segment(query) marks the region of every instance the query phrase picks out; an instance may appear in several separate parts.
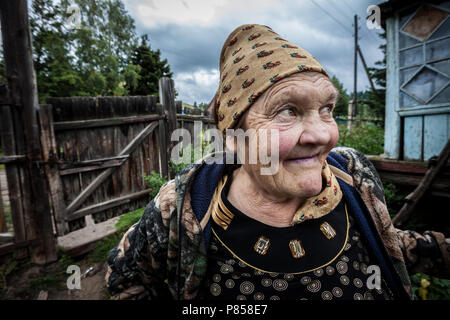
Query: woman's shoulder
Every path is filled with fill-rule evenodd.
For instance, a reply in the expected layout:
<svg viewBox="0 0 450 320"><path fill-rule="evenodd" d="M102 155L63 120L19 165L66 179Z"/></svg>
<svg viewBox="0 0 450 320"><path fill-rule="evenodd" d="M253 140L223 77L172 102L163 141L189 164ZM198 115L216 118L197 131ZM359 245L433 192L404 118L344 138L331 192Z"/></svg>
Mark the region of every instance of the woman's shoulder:
<svg viewBox="0 0 450 320"><path fill-rule="evenodd" d="M384 199L383 185L380 177L376 169L370 160L362 153L352 148L346 147L337 147L331 150L344 158L345 158L346 166L345 168L354 181L354 186L358 189L366 187L372 191L378 199Z"/></svg>

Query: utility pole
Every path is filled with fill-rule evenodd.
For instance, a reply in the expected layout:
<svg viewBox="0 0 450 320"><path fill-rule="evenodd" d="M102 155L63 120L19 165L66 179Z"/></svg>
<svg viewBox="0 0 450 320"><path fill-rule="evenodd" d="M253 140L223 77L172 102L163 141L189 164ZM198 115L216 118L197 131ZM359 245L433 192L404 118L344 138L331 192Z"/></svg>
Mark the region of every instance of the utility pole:
<svg viewBox="0 0 450 320"><path fill-rule="evenodd" d="M357 66L358 46L358 16L354 14L354 82L353 103L353 107L352 114L353 112L352 118L356 116L357 108Z"/></svg>

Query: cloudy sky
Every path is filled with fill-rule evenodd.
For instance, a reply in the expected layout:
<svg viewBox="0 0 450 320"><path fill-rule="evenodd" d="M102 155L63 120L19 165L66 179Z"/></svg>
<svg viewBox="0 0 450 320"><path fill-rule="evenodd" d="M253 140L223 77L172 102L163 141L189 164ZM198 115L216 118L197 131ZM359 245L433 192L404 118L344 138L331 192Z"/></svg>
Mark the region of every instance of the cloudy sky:
<svg viewBox="0 0 450 320"><path fill-rule="evenodd" d="M175 88L179 94L178 99L190 104L210 101L217 89L219 81L218 61L222 46L228 35L239 25L255 23L269 26L282 37L302 47L315 56L329 73L338 77L349 93L353 90L353 18L356 13L358 17L360 46L368 66L374 66L375 61L381 60L383 56L378 46L384 42L377 35L380 30L367 28L365 19L368 6L380 3L384 0L228 0L123 0L126 9L135 20L138 35L148 34L152 50L160 49L163 58L167 59L174 74ZM358 90L369 88L369 84L361 62L358 62Z"/></svg>

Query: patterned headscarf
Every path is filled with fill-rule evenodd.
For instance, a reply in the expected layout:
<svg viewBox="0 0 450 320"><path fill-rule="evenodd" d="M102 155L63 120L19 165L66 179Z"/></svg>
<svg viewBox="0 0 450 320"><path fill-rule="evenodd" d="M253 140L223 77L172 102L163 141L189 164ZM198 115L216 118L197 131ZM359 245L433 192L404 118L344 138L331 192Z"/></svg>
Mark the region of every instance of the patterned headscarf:
<svg viewBox="0 0 450 320"><path fill-rule="evenodd" d="M240 117L256 100L269 87L281 79L298 72L307 71L317 71L329 76L317 60L309 53L303 49L284 39L267 26L254 24L239 26L229 35L222 48L220 59L220 83L215 99L215 110L218 129L225 134L225 130L236 125Z"/></svg>

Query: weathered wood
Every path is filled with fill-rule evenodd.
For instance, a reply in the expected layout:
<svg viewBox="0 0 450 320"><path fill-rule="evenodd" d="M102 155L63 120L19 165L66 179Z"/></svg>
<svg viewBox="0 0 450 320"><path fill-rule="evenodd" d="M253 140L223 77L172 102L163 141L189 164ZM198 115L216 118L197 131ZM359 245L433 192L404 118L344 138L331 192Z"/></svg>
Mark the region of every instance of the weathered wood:
<svg viewBox="0 0 450 320"><path fill-rule="evenodd" d="M405 117L404 120L403 156L405 160L408 159L419 159L423 160L423 116L418 116L416 117Z"/></svg>
<svg viewBox="0 0 450 320"><path fill-rule="evenodd" d="M423 175L415 175L411 174L401 173L388 172L380 171L379 174L383 181L390 183L406 186L418 186L423 179ZM450 178L444 178L438 177L433 182L431 186L431 190L436 191L445 191L449 192Z"/></svg>
<svg viewBox="0 0 450 320"><path fill-rule="evenodd" d="M405 203L397 215L393 218L393 224L396 226L400 226L405 223L411 215L417 204L425 193L427 192L434 179L446 163L450 155L450 138L446 144L439 156L436 164L431 166L425 175L423 179L417 188L410 194L405 198L406 202Z"/></svg>
<svg viewBox="0 0 450 320"><path fill-rule="evenodd" d="M147 116L135 116L131 117L111 118L104 119L82 120L73 121L55 122L54 125L54 130L57 131L94 128L107 127L134 123L149 122L157 120L164 118L159 115L149 115Z"/></svg>
<svg viewBox="0 0 450 320"><path fill-rule="evenodd" d="M25 241L21 242L12 242L1 245L0 246L0 256L6 254L13 252L17 253L19 249L25 249L31 244L37 244L37 242L35 241Z"/></svg>
<svg viewBox="0 0 450 320"><path fill-rule="evenodd" d="M92 205L88 207L83 208L74 212L65 219L67 220L73 220L92 214L106 210L123 204L142 197L148 196L152 189L148 188L143 190L124 196L116 198Z"/></svg>
<svg viewBox="0 0 450 320"><path fill-rule="evenodd" d="M125 155L121 156L116 156L100 158L75 162L63 162L59 161L58 164L60 170L72 169L74 168L85 167L95 165L101 165L105 163L107 163L111 161L120 161L125 160L129 158L129 155Z"/></svg>
<svg viewBox="0 0 450 320"><path fill-rule="evenodd" d="M214 122L211 118L203 116L204 115L191 115L181 114L177 114L177 118L178 120L191 121L201 121L205 123L214 123Z"/></svg>
<svg viewBox="0 0 450 320"><path fill-rule="evenodd" d="M6 172L8 188L8 192L10 201L10 207L14 232L16 241L22 242L26 240L23 200L21 187L20 170L18 163L6 163ZM5 106L5 107L0 108L0 134L2 138L2 151L6 156L13 155L16 151L16 145L13 124L13 116L10 107Z"/></svg>
<svg viewBox="0 0 450 320"><path fill-rule="evenodd" d="M88 166L75 166L71 168L69 167L65 169L60 170L59 173L61 176L73 174L78 173L93 171L103 169L122 166L123 162L129 157L126 157L122 160L112 160L99 164Z"/></svg>
<svg viewBox="0 0 450 320"><path fill-rule="evenodd" d="M26 182L30 187L31 191L30 198L26 199L30 204L30 211L24 213L29 214L30 224L26 223L28 239L38 239L40 244L32 246L32 262L42 264L57 260L56 249L56 243L53 231L45 173L39 161L42 161L40 140L36 110L39 110L36 77L34 70L31 37L28 23L27 2L23 0L12 1L0 1L0 12L6 76L8 80L8 86L15 101L21 105L21 120L24 126L25 142L28 158L27 169L29 173L30 180Z"/></svg>
<svg viewBox="0 0 450 320"><path fill-rule="evenodd" d="M7 232L7 227L4 210L3 198L1 192L0 193L0 233L5 232Z"/></svg>
<svg viewBox="0 0 450 320"><path fill-rule="evenodd" d="M26 160L26 156L24 155L12 155L10 156L6 156L0 157L0 164L15 163L22 162Z"/></svg>
<svg viewBox="0 0 450 320"><path fill-rule="evenodd" d="M14 234L10 232L2 232L4 233L0 233L0 243L10 243L14 241Z"/></svg>
<svg viewBox="0 0 450 320"><path fill-rule="evenodd" d="M66 215L70 215L72 213L91 195L94 190L104 182L106 178L110 176L114 169L115 168L108 168L94 179L67 207L66 211ZM153 122L145 127L145 129L141 132L120 152L119 156L125 155L130 153L158 126L158 122Z"/></svg>
<svg viewBox="0 0 450 320"><path fill-rule="evenodd" d="M167 138L166 140L167 133L166 122L163 120L159 120L158 140L159 150L159 164L160 168L159 171L161 176L164 177L168 178L169 174L168 155Z"/></svg>
<svg viewBox="0 0 450 320"><path fill-rule="evenodd" d="M65 205L62 184L57 164L57 150L54 130L53 129L52 105L40 105L39 117L43 158L45 164L45 168L49 185L52 207L58 235L63 235L67 233L69 228L64 219Z"/></svg>
<svg viewBox="0 0 450 320"><path fill-rule="evenodd" d="M165 155L166 159L169 159L170 153L174 145L171 140L171 136L173 132L177 127L177 117L175 101L174 88L174 83L173 79L167 78L161 78L159 81L159 97L162 108L167 120L167 124L165 137L166 141ZM168 178L170 179L173 177L169 169L168 172ZM161 155L163 158L164 150L160 149L162 154Z"/></svg>
<svg viewBox="0 0 450 320"><path fill-rule="evenodd" d="M423 133L424 137L423 142L423 159L427 160L441 152L450 137L448 134L447 121L447 114L440 114L436 115L424 115L424 122Z"/></svg>

